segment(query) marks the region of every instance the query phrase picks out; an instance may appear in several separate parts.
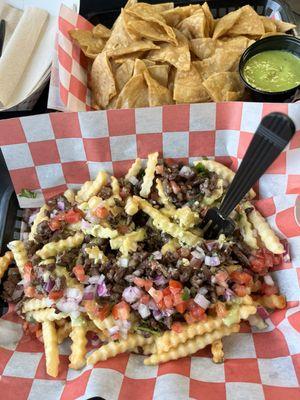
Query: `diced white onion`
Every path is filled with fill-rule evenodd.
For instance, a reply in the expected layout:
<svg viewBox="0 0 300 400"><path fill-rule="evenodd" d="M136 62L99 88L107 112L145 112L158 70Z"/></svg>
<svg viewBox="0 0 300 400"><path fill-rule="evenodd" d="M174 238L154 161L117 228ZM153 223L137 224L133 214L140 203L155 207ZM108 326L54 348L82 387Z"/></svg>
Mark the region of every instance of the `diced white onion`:
<svg viewBox="0 0 300 400"><path fill-rule="evenodd" d="M220 265L220 260L218 256L214 256L210 257L211 256L205 256L205 264L209 266L216 266Z"/></svg>
<svg viewBox="0 0 300 400"><path fill-rule="evenodd" d="M267 285L271 286L275 286L273 285L275 284L270 274L268 274L264 276L264 281Z"/></svg>
<svg viewBox="0 0 300 400"><path fill-rule="evenodd" d="M118 261L120 267L127 268L128 266L129 260L126 258L120 258Z"/></svg>
<svg viewBox="0 0 300 400"><path fill-rule="evenodd" d="M141 303L138 307L138 311L142 318L144 319L146 318L151 314L149 309L147 305Z"/></svg>
<svg viewBox="0 0 300 400"><path fill-rule="evenodd" d="M198 292L195 298L194 297L194 302L198 304L199 306L205 310L209 307L210 303L210 301L206 299L203 295L204 294L202 294Z"/></svg>
<svg viewBox="0 0 300 400"><path fill-rule="evenodd" d="M181 177L185 177L187 178L193 175L193 172L191 168L187 166L184 166L180 169L179 174Z"/></svg>
<svg viewBox="0 0 300 400"><path fill-rule="evenodd" d="M155 260L161 260L162 258L162 253L160 251L156 251L151 254L153 255Z"/></svg>
<svg viewBox="0 0 300 400"><path fill-rule="evenodd" d="M201 260L201 261L204 260L205 256L205 254L203 250L204 249L200 249L203 251L201 252L197 250L192 251L191 254L194 258Z"/></svg>

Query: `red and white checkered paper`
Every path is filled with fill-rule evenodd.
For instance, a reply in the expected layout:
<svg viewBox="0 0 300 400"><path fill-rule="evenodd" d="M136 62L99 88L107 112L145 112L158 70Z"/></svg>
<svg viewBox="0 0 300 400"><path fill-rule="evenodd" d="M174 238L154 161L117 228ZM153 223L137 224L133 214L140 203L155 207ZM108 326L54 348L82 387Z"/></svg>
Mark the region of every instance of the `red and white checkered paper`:
<svg viewBox="0 0 300 400"><path fill-rule="evenodd" d="M76 29L92 30L93 26L91 23L74 11L62 4L59 17L59 28L53 58L53 65L51 73L51 77L48 101L48 108L63 111L87 111L91 110L91 93L87 86L88 76L88 61L77 45L72 42L68 33L72 29ZM275 8L270 16L271 18L281 20L281 14Z"/></svg>
<svg viewBox="0 0 300 400"><path fill-rule="evenodd" d="M240 333L224 339L226 360L224 364L212 364L209 348L189 357L155 367L144 367L143 356L124 354L80 371L67 370L69 348L68 344L61 346L61 364L59 377L55 379L47 377L42 345L38 341L24 336L18 319L11 312L0 320L0 398L5 392L5 399L57 400L84 399L98 395L107 400L147 399L168 400L180 399L231 400L300 400L300 306L299 302L300 258L300 227L295 217L296 209L295 205L300 192L300 104L222 103L179 105L151 108L84 112L80 113L57 113L0 121L0 144L17 193L24 187L38 192L37 200L19 198L22 206L34 206L68 187L77 187L87 180L94 177L99 169L103 168L117 175L124 173L136 157L145 159L150 151L159 151L165 158L175 158L190 162L200 156L213 157L236 169L258 124L263 116L274 110L288 113L296 123L297 132L290 144L260 180L256 188L260 197L257 206L282 238L288 238L292 261L277 269L274 274L282 293L287 296L288 309L274 312L268 321L269 325L265 331L257 331L243 325Z"/></svg>

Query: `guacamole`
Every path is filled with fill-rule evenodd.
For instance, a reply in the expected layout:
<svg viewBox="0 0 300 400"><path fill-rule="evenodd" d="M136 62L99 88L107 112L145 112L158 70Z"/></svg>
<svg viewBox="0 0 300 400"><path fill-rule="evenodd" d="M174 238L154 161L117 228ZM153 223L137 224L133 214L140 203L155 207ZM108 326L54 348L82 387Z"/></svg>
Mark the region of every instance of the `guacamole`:
<svg viewBox="0 0 300 400"><path fill-rule="evenodd" d="M287 51L281 50L268 50L257 54L250 58L246 63L243 70L244 79L253 87L260 90L268 92L279 92L291 89L299 85L300 83L300 58Z"/></svg>

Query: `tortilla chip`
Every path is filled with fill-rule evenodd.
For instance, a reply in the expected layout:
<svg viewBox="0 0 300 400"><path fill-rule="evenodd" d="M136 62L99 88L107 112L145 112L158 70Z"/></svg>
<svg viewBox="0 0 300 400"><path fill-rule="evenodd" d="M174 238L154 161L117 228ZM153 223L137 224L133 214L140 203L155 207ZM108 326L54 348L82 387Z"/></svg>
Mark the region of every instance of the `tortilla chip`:
<svg viewBox="0 0 300 400"><path fill-rule="evenodd" d="M115 80L118 91L120 92L133 75L134 65L135 64L133 60L132 59L128 59L122 64L118 67L115 73Z"/></svg>
<svg viewBox="0 0 300 400"><path fill-rule="evenodd" d="M120 15L117 19L113 27L111 35L106 44L104 48L108 55L108 57L116 58L126 54L134 53L138 51L145 51L159 48L150 41L146 40L142 40L136 41L131 38L128 33L125 26L124 19L124 10L122 10Z"/></svg>
<svg viewBox="0 0 300 400"><path fill-rule="evenodd" d="M138 74L143 74L143 72L147 70L147 68L145 64L142 60L138 59L136 59L134 65L133 76L140 75Z"/></svg>
<svg viewBox="0 0 300 400"><path fill-rule="evenodd" d="M143 75L139 73L139 75L134 76L126 83L118 97L116 104L116 109L125 108L132 108L147 107L149 106L148 95L148 88Z"/></svg>
<svg viewBox="0 0 300 400"><path fill-rule="evenodd" d="M225 35L234 25L239 18L242 12L242 8L237 10L229 13L224 16L218 20L215 26L213 34L213 39L216 39L220 37Z"/></svg>
<svg viewBox="0 0 300 400"><path fill-rule="evenodd" d="M125 11L125 23L128 34L133 38L138 39L144 38L149 39L155 41L160 41L174 43L174 39L170 37L162 27L158 23L146 21L140 19L135 17Z"/></svg>
<svg viewBox="0 0 300 400"><path fill-rule="evenodd" d="M75 30L71 30L70 29L69 34L73 40L80 48L86 56L87 57L91 59L95 59L99 53L103 50L104 46L105 46L106 40L94 36L92 31L88 31L76 29Z"/></svg>
<svg viewBox="0 0 300 400"><path fill-rule="evenodd" d="M196 64L198 68L203 80L209 78L213 74L220 72L233 71L237 69L240 56L241 52L238 50L224 49L220 48L216 49L215 53L212 57L205 59L201 61L197 61Z"/></svg>
<svg viewBox="0 0 300 400"><path fill-rule="evenodd" d="M166 104L172 104L173 100L170 91L165 87L159 84L156 80L151 77L150 73L146 70L143 74L148 87L149 106L158 106Z"/></svg>
<svg viewBox="0 0 300 400"><path fill-rule="evenodd" d="M177 69L175 67L171 66L168 78L168 84L167 86L171 93L173 94L174 88L175 78L177 71Z"/></svg>
<svg viewBox="0 0 300 400"><path fill-rule="evenodd" d="M92 30L93 35L96 37L105 39L109 39L109 38L111 34L111 30L106 27L105 26L101 24L97 24Z"/></svg>
<svg viewBox="0 0 300 400"><path fill-rule="evenodd" d="M240 80L238 72L220 72L214 74L210 76L207 80L203 81L203 85L206 89L210 96L214 102L227 101L236 101L242 99L244 88Z"/></svg>
<svg viewBox="0 0 300 400"><path fill-rule="evenodd" d="M265 33L270 32L276 32L276 25L273 20L272 20L269 18L264 16L260 16L260 18L264 26Z"/></svg>
<svg viewBox="0 0 300 400"><path fill-rule="evenodd" d="M262 21L260 17L250 5L246 5L240 9L241 11L240 16L233 26L228 30L227 34L232 36L247 35L258 37L265 33L264 26Z"/></svg>
<svg viewBox="0 0 300 400"><path fill-rule="evenodd" d="M205 37L209 37L212 35L214 28L214 19L207 2L206 2L202 5L202 9L205 15L206 21L206 28Z"/></svg>
<svg viewBox="0 0 300 400"><path fill-rule="evenodd" d="M189 71L177 71L175 77L174 86L173 99L178 103L185 103L206 102L210 100L210 98L207 92L202 83L202 79L200 74L198 70L193 62Z"/></svg>
<svg viewBox="0 0 300 400"><path fill-rule="evenodd" d="M106 53L103 52L98 55L94 61L91 69L90 80L90 85L92 90L93 96L93 103L102 109L106 108L111 98L117 94L114 77L111 68L111 66Z"/></svg>
<svg viewBox="0 0 300 400"><path fill-rule="evenodd" d="M197 11L190 16L186 18L177 25L177 29L181 31L188 39L197 38L201 38L205 37L206 31L206 17L201 7Z"/></svg>
<svg viewBox="0 0 300 400"><path fill-rule="evenodd" d="M262 35L260 39L262 39L266 37L280 35L286 35L285 33L281 32L269 32L265 33L264 35ZM253 42L255 42L254 40Z"/></svg>
<svg viewBox="0 0 300 400"><path fill-rule="evenodd" d="M116 109L116 104L118 99L118 95L115 95L110 101L107 107L107 109Z"/></svg>
<svg viewBox="0 0 300 400"><path fill-rule="evenodd" d="M114 58L114 62L117 64L121 64L127 60L132 60L134 62L136 58L142 58L145 52L143 51L138 51L136 52L135 52L119 56L119 57Z"/></svg>
<svg viewBox="0 0 300 400"><path fill-rule="evenodd" d="M197 5L192 5L181 7L177 7L167 11L161 12L161 15L169 26L175 27L184 19L189 17L201 7L199 4L195 4Z"/></svg>
<svg viewBox="0 0 300 400"><path fill-rule="evenodd" d="M274 24L275 23L277 30L277 32L281 32L284 33L291 30L296 28L296 25L282 21L278 20L273 20Z"/></svg>
<svg viewBox="0 0 300 400"><path fill-rule="evenodd" d="M172 44L166 43L162 43L159 50L154 50L150 51L147 58L153 61L167 62L175 66L178 70L188 71L190 68L190 64L191 60L188 42L184 35L178 30L174 29L176 33L176 35L178 42L178 46L173 46Z"/></svg>
<svg viewBox="0 0 300 400"><path fill-rule="evenodd" d="M152 66L157 64L155 62L148 59L139 58L142 59L140 60L144 62L147 67Z"/></svg>
<svg viewBox="0 0 300 400"><path fill-rule="evenodd" d="M189 42L190 50L201 60L211 57L215 54L216 50L221 48L224 49L240 51L241 55L245 49L252 43L247 37L243 36L239 36L237 37L223 37L220 39L215 40L210 38L202 38L194 39Z"/></svg>
<svg viewBox="0 0 300 400"><path fill-rule="evenodd" d="M177 45L177 41L175 33L172 27L168 26L163 18L160 13L156 11L155 7L149 4L143 3L137 3L135 6L129 7L126 11L133 16L145 21L159 25L165 33L169 38L170 42Z"/></svg>
<svg viewBox="0 0 300 400"><path fill-rule="evenodd" d="M172 2L168 2L170 3L165 3L153 4L152 6L155 11L159 13L161 13L168 10L174 9L174 3Z"/></svg>
<svg viewBox="0 0 300 400"><path fill-rule="evenodd" d="M156 80L160 85L167 87L168 85L168 80L170 68L170 66L166 64L161 64L163 65L157 65L149 66L147 67L150 74L152 78Z"/></svg>

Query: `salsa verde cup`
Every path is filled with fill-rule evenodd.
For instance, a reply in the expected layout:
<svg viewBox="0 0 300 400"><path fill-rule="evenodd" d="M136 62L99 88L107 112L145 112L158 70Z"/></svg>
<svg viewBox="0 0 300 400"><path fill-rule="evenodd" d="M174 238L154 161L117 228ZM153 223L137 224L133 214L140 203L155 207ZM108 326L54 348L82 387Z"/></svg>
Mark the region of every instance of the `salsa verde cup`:
<svg viewBox="0 0 300 400"><path fill-rule="evenodd" d="M264 91L251 86L244 76L244 68L247 61L255 55L269 50L281 50L290 52L300 58L300 39L293 36L285 35L277 35L264 38L254 43L244 51L241 57L239 65L239 72L241 79L248 90L253 100L263 102L284 102L294 95L296 91L300 86L299 85L287 90L278 92Z"/></svg>

